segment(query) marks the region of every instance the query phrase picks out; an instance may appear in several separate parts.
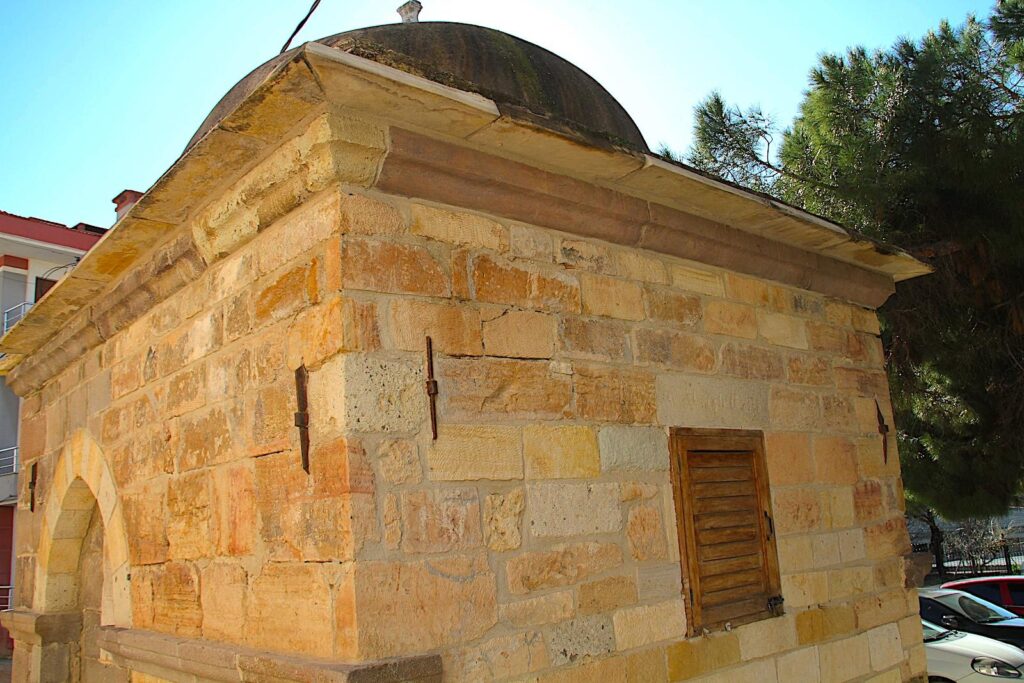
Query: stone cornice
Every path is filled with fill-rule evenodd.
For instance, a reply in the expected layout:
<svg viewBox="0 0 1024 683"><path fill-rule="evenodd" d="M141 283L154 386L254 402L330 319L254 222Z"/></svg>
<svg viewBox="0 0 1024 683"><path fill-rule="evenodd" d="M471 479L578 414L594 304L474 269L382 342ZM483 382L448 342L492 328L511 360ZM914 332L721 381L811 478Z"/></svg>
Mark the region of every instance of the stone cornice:
<svg viewBox="0 0 1024 683"><path fill-rule="evenodd" d="M325 109L339 109L391 129L392 139L379 178L370 178L365 186L421 196L619 243L655 250L811 289L874 308L892 291L892 282L926 273L929 269L905 253L852 237L839 227L810 214L648 155L583 138L569 130L558 132L474 93L466 93L320 44L309 44L275 69L255 91L175 163L63 281L53 288L0 342L0 373L16 366L28 355L56 352L63 361L95 345L152 301L141 280L125 277L213 201ZM529 183L502 177L483 177L464 160L485 157L492 166L510 164L531 170ZM444 173L449 181L436 188L404 186L396 173L416 165ZM104 322L94 304L118 293L132 305ZM417 160L413 148L417 139L444 141L441 155ZM472 201L472 193L508 198L520 191L516 210ZM29 386L28 377L43 378L45 365L55 372L61 365L57 358L35 364L36 370L23 372L22 386ZM206 261L224 256L198 243L199 255ZM121 278L143 288L140 293L127 292ZM453 168L444 169L445 154L453 159Z"/></svg>

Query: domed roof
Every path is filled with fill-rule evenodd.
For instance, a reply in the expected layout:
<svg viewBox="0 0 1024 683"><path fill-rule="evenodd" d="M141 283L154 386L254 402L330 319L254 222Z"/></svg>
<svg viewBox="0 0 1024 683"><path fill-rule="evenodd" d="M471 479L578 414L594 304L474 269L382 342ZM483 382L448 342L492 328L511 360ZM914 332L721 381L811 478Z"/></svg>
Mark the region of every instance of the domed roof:
<svg viewBox="0 0 1024 683"><path fill-rule="evenodd" d="M444 22L410 22L385 25L340 33L315 42L390 66L461 90L475 92L504 105L523 108L535 115L552 120L552 128L569 127L639 150L649 151L639 129L624 108L594 79L581 69L546 49L499 31L474 25ZM189 143L187 150L213 128L260 84L274 68L291 57L298 47L266 62L237 83L213 109Z"/></svg>

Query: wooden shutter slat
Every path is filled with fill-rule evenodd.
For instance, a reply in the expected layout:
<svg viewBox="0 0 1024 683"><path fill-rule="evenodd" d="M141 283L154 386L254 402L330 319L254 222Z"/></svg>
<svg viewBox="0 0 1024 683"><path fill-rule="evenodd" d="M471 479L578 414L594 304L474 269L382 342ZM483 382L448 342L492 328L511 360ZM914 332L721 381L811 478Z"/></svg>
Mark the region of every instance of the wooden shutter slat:
<svg viewBox="0 0 1024 683"><path fill-rule="evenodd" d="M704 531L698 530L696 534L699 546L713 546L725 543L736 543L742 541L747 542L748 548L750 542L756 540L759 531L754 524L750 523L743 526L720 529L716 529Z"/></svg>
<svg viewBox="0 0 1024 683"><path fill-rule="evenodd" d="M745 526L757 526L757 515L752 511L741 511L739 512L709 513L695 516L696 520L695 523L696 529L703 531L704 530L721 529Z"/></svg>
<svg viewBox="0 0 1024 683"><path fill-rule="evenodd" d="M720 560L733 558L742 557L750 552L751 547L750 538L742 542L714 544L715 545L701 544L698 552L702 561ZM752 537L756 534L751 534Z"/></svg>
<svg viewBox="0 0 1024 683"><path fill-rule="evenodd" d="M725 498L699 499L693 500L693 512L697 514L720 512L755 511L757 507L757 501L754 495Z"/></svg>
<svg viewBox="0 0 1024 683"><path fill-rule="evenodd" d="M738 481L749 481L753 479L753 472L751 468L747 467L707 467L705 468L696 468L691 472L693 482L715 482Z"/></svg>
<svg viewBox="0 0 1024 683"><path fill-rule="evenodd" d="M735 481L733 482L707 482L694 484L693 488L694 496L699 499L710 498L719 498L756 495L756 491L752 481Z"/></svg>
<svg viewBox="0 0 1024 683"><path fill-rule="evenodd" d="M699 633L702 628L719 626L729 622L737 624L770 615L769 600L779 592L778 562L774 539L768 523L771 511L761 433L724 430L673 430L671 445L671 462L679 527L680 553L688 568L689 604L688 626L691 634Z"/></svg>

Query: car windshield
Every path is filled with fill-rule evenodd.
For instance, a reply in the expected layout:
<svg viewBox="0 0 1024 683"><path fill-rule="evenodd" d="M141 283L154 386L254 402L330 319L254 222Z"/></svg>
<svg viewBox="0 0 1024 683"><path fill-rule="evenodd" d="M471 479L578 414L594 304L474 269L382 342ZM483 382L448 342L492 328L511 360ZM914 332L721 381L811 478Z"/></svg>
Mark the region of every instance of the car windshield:
<svg viewBox="0 0 1024 683"><path fill-rule="evenodd" d="M932 642L943 639L954 632L922 619L923 637L924 642Z"/></svg>
<svg viewBox="0 0 1024 683"><path fill-rule="evenodd" d="M939 602L977 623L992 623L1016 618L1015 614L994 604L970 594L957 591L936 597Z"/></svg>

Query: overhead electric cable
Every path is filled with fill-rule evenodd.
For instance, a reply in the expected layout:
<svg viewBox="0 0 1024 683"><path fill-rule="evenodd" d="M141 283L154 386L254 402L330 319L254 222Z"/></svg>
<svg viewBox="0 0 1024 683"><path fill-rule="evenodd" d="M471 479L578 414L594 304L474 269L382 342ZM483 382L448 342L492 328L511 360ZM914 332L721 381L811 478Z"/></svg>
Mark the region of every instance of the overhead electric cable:
<svg viewBox="0 0 1024 683"><path fill-rule="evenodd" d="M309 10L303 19L299 23L282 48L279 54L282 54L288 50L292 41L301 30L317 8L321 0L314 0Z"/></svg>

